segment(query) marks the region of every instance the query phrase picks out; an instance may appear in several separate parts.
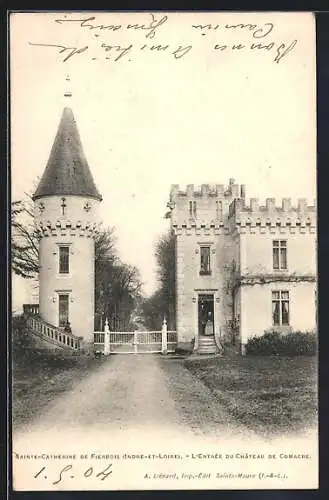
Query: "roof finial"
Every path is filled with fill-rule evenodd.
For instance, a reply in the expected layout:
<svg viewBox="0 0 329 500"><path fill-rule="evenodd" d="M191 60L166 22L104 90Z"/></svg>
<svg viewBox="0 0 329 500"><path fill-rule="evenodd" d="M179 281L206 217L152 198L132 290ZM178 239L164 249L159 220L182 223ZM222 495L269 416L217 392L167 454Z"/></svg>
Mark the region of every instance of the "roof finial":
<svg viewBox="0 0 329 500"><path fill-rule="evenodd" d="M72 97L72 92L70 90L66 90L64 94L65 95L63 96L68 98ZM66 77L66 81L69 82L70 82L70 77L68 74Z"/></svg>

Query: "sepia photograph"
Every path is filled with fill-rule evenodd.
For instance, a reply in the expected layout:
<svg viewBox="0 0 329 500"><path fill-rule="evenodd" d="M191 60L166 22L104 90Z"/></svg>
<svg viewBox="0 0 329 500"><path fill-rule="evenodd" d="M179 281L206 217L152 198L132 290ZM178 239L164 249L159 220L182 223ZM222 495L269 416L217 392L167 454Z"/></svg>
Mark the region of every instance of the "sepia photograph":
<svg viewBox="0 0 329 500"><path fill-rule="evenodd" d="M98 12L78 11L20 12L10 12L11 251L12 311L12 443L13 487L15 491L128 490L318 489L318 406L316 101L315 22L313 13L245 12Z"/></svg>

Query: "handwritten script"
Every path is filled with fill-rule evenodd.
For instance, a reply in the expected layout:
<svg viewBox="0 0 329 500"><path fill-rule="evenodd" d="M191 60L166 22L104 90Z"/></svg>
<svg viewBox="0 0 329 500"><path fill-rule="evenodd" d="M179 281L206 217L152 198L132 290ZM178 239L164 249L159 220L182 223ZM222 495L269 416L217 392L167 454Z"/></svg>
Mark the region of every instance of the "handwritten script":
<svg viewBox="0 0 329 500"><path fill-rule="evenodd" d="M47 472L47 468L44 466L36 472L33 479L40 479L49 480L49 478L54 486L65 480L69 479L73 480L76 476L72 464L69 464L59 470L55 478L50 479ZM86 478L95 477L102 481L108 478L112 473L112 462L103 469L99 471L94 471L94 468L91 466L86 469L81 476L81 478Z"/></svg>
<svg viewBox="0 0 329 500"><path fill-rule="evenodd" d="M87 57L93 61L102 60L116 63L120 61L131 62L143 53L166 54L177 60L193 56L193 49L200 44L200 39L210 38L206 49L217 54L228 53L257 53L268 54L273 62L278 64L285 59L296 47L298 40L292 37L288 40L282 40L276 36L274 23L268 22L262 24L252 23L219 24L215 23L202 24L197 23L184 26L181 43L164 41L170 32L170 15L157 14L140 14L145 19L143 23L111 24L103 24L94 16L86 16L63 15L53 21L63 29L63 39L59 39L57 43L48 43L46 39L29 41L29 46L46 48L55 52L63 63L77 57ZM81 30L88 38L88 44L78 45L64 42L72 33L72 39L76 40L76 30ZM124 39L130 41L123 43L118 41L122 34L126 34ZM161 44L154 40L161 36Z"/></svg>

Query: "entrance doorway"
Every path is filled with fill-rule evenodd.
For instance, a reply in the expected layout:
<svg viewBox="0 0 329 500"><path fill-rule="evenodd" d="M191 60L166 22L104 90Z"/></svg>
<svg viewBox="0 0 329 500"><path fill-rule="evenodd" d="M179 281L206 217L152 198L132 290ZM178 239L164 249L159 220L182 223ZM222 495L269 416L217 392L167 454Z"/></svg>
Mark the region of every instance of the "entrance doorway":
<svg viewBox="0 0 329 500"><path fill-rule="evenodd" d="M198 298L198 332L200 336L208 335L209 336L214 335L214 294L200 294Z"/></svg>
<svg viewBox="0 0 329 500"><path fill-rule="evenodd" d="M59 326L61 327L66 325L69 320L69 294L59 294Z"/></svg>

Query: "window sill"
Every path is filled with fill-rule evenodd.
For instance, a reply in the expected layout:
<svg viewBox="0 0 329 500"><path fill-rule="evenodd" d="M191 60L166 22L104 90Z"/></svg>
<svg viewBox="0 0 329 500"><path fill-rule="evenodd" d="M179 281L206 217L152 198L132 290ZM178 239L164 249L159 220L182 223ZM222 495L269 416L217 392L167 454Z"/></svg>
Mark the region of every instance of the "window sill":
<svg viewBox="0 0 329 500"><path fill-rule="evenodd" d="M275 268L275 270L273 267L273 272L276 273L287 273L289 272L287 268L279 269Z"/></svg>
<svg viewBox="0 0 329 500"><path fill-rule="evenodd" d="M209 276L211 275L211 271L200 271L199 274L201 276Z"/></svg>

